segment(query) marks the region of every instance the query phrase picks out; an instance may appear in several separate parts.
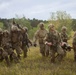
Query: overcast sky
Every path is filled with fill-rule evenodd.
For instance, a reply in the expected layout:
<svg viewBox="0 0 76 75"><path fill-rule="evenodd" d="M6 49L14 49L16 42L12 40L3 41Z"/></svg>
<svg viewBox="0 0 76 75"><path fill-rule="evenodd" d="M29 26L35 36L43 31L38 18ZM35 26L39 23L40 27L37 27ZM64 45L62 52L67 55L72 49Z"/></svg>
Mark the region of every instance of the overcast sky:
<svg viewBox="0 0 76 75"><path fill-rule="evenodd" d="M30 18L30 19L34 18L38 19L47 20L50 18L50 14L51 12L62 11L66 11L69 15L70 13L71 17L76 19L76 0L0 0L0 18L11 18L16 17L17 14L20 18L21 17L24 15L26 18Z"/></svg>

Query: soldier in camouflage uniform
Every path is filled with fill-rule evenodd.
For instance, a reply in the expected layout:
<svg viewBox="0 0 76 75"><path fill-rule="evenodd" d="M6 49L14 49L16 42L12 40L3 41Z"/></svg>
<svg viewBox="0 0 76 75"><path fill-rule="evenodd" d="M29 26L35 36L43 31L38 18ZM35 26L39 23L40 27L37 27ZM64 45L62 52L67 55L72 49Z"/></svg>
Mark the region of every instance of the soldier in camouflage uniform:
<svg viewBox="0 0 76 75"><path fill-rule="evenodd" d="M67 29L64 25L62 28L61 35L61 37L62 41L67 43L68 38Z"/></svg>
<svg viewBox="0 0 76 75"><path fill-rule="evenodd" d="M18 59L12 48L11 40L9 31L8 30L4 30L2 40L2 44L1 42L2 48L3 48L5 52L7 52L8 55L10 59L10 61L14 60L17 64L18 60Z"/></svg>
<svg viewBox="0 0 76 75"><path fill-rule="evenodd" d="M28 49L27 46L28 48L30 43L32 46L32 43L29 38L27 33L28 29L29 28L25 27L21 28L18 23L17 25L19 29L21 29L23 39L22 37L22 44L23 56L25 59L27 56Z"/></svg>
<svg viewBox="0 0 76 75"><path fill-rule="evenodd" d="M10 64L7 52L2 48L2 45L3 33L2 29L0 27L0 59L1 63L5 58L5 60L7 64L7 66L10 66Z"/></svg>
<svg viewBox="0 0 76 75"><path fill-rule="evenodd" d="M76 62L76 30L73 37L73 44L72 42L74 53L74 59Z"/></svg>
<svg viewBox="0 0 76 75"><path fill-rule="evenodd" d="M15 49L18 57L20 60L20 56L22 53L22 48L21 50L22 42L22 36L20 32L20 31L17 26L13 26L12 28L11 26L11 40L13 49Z"/></svg>
<svg viewBox="0 0 76 75"><path fill-rule="evenodd" d="M67 29L64 25L62 28L61 35L60 33L61 37L63 46L64 44L67 45L68 45L67 40L68 42L68 38ZM62 49L64 50L64 56L66 56L66 49Z"/></svg>
<svg viewBox="0 0 76 75"><path fill-rule="evenodd" d="M40 53L43 55L41 56L46 56L48 54L45 54L49 52L45 52L45 48L44 39L47 33L47 31L44 27L44 23L41 22L39 25L40 29L36 31L34 38L34 46L36 46L36 44L37 38L39 43L40 49Z"/></svg>
<svg viewBox="0 0 76 75"><path fill-rule="evenodd" d="M49 27L49 34L48 32L45 40L45 44L49 46L50 48L49 54L51 59L51 62L54 63L55 62L55 58L57 57L57 60L60 61L62 60L64 53L64 52L61 47L60 45L61 41L60 35L59 35L58 31L56 31L53 24L50 24ZM57 56L54 55L56 55L56 54L57 52Z"/></svg>

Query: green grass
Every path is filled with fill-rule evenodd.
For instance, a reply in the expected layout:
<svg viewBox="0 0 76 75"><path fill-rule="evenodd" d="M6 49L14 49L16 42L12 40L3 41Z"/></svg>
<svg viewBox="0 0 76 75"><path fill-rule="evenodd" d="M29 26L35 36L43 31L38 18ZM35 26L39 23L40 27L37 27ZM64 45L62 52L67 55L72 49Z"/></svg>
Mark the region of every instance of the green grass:
<svg viewBox="0 0 76 75"><path fill-rule="evenodd" d="M23 60L23 55L21 58L20 64L19 62L18 64L12 63L10 67L6 67L5 61L1 62L0 65L0 75L76 75L76 63L74 62L73 53L73 49L72 51L67 53L67 55L61 63L57 63L53 64L49 62L50 58L51 57L42 57L39 51L39 47L31 47L29 52L28 50L28 57L24 59Z"/></svg>

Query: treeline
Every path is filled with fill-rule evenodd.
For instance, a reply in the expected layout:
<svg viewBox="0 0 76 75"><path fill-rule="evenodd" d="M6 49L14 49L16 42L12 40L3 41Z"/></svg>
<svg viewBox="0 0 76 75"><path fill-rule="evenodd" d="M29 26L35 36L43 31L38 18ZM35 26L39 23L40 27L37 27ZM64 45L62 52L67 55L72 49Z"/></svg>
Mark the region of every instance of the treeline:
<svg viewBox="0 0 76 75"><path fill-rule="evenodd" d="M17 18L15 19L14 17L14 19L17 23L21 24L21 21L25 21L25 24L27 24L27 22L29 22L31 27L37 27L37 25L41 22L48 23L48 21L44 20L39 20L34 18L32 19L27 19L24 17L22 18ZM10 25L8 23L13 21L13 18L11 19L1 19L0 17L0 23L3 23L4 28L6 28ZM27 26L28 25L26 25L26 26Z"/></svg>
<svg viewBox="0 0 76 75"><path fill-rule="evenodd" d="M27 19L24 17L20 18L16 18L8 19L1 19L0 17L0 28L5 29L11 30L10 29L10 23L14 22L13 21L13 20L22 27L26 26L28 29L28 33L30 38L32 39L36 30L37 30L38 26L38 25L40 22L44 22L45 24L49 22L45 20L39 20L34 18L32 19Z"/></svg>

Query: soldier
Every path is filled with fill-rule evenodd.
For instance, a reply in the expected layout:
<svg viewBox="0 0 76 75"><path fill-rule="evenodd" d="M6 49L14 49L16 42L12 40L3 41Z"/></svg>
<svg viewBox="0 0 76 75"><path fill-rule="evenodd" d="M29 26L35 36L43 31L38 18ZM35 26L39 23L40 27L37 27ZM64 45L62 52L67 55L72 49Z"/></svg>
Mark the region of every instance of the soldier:
<svg viewBox="0 0 76 75"><path fill-rule="evenodd" d="M40 29L36 31L34 38L34 46L36 46L36 41L38 40L40 48L40 53L43 55L41 56L46 56L45 49L44 39L47 33L47 31L44 27L44 23L42 21L39 25ZM48 53L48 52L47 51L47 53Z"/></svg>
<svg viewBox="0 0 76 75"><path fill-rule="evenodd" d="M2 44L1 42L2 48L3 48L6 53L7 51L8 56L10 57L10 61L14 60L17 64L18 60L18 59L12 48L11 40L10 36L10 32L9 34L8 30L4 30L2 40Z"/></svg>
<svg viewBox="0 0 76 75"><path fill-rule="evenodd" d="M62 60L64 53L64 52L61 47L60 45L61 41L61 39L59 33L58 34L57 29L56 31L53 24L50 24L49 27L49 34L48 32L45 40L45 44L49 46L50 48L49 54L51 59L51 62L54 63L55 62L55 58L57 57L57 60L60 61ZM57 56L54 55L56 55L56 54L57 52Z"/></svg>
<svg viewBox="0 0 76 75"><path fill-rule="evenodd" d="M18 28L21 29L23 39L22 37L22 44L23 56L25 59L27 57L27 53L28 51L27 46L28 48L30 43L32 46L32 43L29 38L27 33L28 29L29 28L25 27L21 28L17 23Z"/></svg>
<svg viewBox="0 0 76 75"><path fill-rule="evenodd" d="M74 59L76 63L76 30L73 37L73 44L72 42L74 53Z"/></svg>
<svg viewBox="0 0 76 75"><path fill-rule="evenodd" d="M7 52L6 53L2 47L2 45L3 33L2 29L0 27L0 62L2 62L5 58L5 60L7 64L7 66L10 66L10 64Z"/></svg>
<svg viewBox="0 0 76 75"><path fill-rule="evenodd" d="M59 35L61 35L62 43L62 47L64 51L64 56L66 56L66 51L70 51L71 49L70 45L68 43L68 38L67 29L64 25L62 28L61 34Z"/></svg>
<svg viewBox="0 0 76 75"><path fill-rule="evenodd" d="M61 37L62 41L67 43L68 38L67 29L64 25L62 28L61 35Z"/></svg>
<svg viewBox="0 0 76 75"><path fill-rule="evenodd" d="M12 45L13 49L15 49L18 57L20 60L20 56L22 53L22 49L21 48L22 44L21 39L22 39L22 35L21 35L20 31L17 26L13 26L11 29L11 37Z"/></svg>

